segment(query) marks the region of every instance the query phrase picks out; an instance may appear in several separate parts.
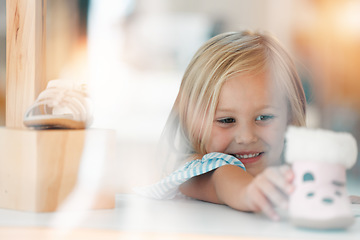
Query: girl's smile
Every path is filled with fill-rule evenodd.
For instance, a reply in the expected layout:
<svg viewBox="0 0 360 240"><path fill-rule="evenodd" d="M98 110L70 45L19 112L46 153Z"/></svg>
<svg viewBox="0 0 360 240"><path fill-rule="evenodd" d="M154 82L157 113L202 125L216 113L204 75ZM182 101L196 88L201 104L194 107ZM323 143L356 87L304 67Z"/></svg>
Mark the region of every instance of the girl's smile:
<svg viewBox="0 0 360 240"><path fill-rule="evenodd" d="M221 89L219 97L219 102L216 109L212 129L209 140L205 144L207 152L220 152L232 155L239 159L245 166L249 173L256 175L268 166L280 163L279 162L283 147L284 135L287 125L287 105L284 97L279 90L275 90L276 87L272 83L265 72L257 75L243 74L238 74L226 81Z"/></svg>
<svg viewBox="0 0 360 240"><path fill-rule="evenodd" d="M246 152L241 153L233 154L232 155L240 160L243 164L248 163L246 164L252 163L258 161L261 157L261 156L264 152Z"/></svg>

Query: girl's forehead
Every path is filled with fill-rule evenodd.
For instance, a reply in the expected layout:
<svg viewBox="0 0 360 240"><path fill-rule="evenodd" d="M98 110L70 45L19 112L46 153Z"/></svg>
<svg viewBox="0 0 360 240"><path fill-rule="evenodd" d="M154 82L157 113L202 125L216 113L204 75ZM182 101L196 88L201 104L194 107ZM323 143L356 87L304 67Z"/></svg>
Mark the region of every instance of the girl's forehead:
<svg viewBox="0 0 360 240"><path fill-rule="evenodd" d="M268 72L262 72L257 74L243 73L237 74L230 78L225 81L221 89L219 97L219 101L218 106L224 106L234 104L263 105L282 105L285 101L284 95L267 73Z"/></svg>
<svg viewBox="0 0 360 240"><path fill-rule="evenodd" d="M238 73L231 77L226 79L221 89L220 93L233 92L240 92L244 94L250 94L254 92L265 94L271 94L277 91L277 88L275 83L267 72L253 73L248 73Z"/></svg>

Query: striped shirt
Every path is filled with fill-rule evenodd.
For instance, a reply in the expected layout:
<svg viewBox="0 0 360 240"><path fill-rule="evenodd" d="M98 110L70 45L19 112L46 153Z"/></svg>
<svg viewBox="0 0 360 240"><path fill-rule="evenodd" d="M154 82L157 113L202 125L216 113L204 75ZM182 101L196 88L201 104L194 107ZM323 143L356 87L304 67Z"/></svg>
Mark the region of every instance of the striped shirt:
<svg viewBox="0 0 360 240"><path fill-rule="evenodd" d="M202 159L199 159L187 162L186 164L163 179L156 183L152 185L135 189L136 192L141 195L144 196L157 199L171 199L180 194L179 187L181 184L194 177L211 171L225 165L235 165L241 168L246 171L245 167L242 162L233 156L222 153L214 152L204 155Z"/></svg>

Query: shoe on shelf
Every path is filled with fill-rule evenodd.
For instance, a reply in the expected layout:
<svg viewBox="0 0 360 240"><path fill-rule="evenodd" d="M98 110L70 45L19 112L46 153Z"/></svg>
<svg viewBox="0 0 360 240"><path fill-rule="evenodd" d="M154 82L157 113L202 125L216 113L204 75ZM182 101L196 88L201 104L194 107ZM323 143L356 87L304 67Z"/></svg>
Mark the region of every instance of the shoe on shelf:
<svg viewBox="0 0 360 240"><path fill-rule="evenodd" d="M91 125L93 118L93 114L91 108L92 104L87 92L87 85L83 83L80 83L64 79L56 79L48 82L46 89L41 92L35 102L27 110L24 117L24 125L31 128L40 129L83 129L87 128Z"/></svg>

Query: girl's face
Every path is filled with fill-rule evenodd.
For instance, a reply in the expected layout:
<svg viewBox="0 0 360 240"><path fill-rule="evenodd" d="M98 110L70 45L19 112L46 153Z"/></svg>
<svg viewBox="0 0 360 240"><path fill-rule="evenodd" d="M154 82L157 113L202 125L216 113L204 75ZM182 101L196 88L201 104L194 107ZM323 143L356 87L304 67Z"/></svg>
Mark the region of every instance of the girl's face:
<svg viewBox="0 0 360 240"><path fill-rule="evenodd" d="M220 152L233 155L243 163L249 173L255 176L268 166L279 163L284 143L284 135L288 121L287 106L284 95L277 91L265 73L256 75L238 74L226 81L223 86L220 93L218 105L215 114L211 134L209 140L205 144L206 152Z"/></svg>

